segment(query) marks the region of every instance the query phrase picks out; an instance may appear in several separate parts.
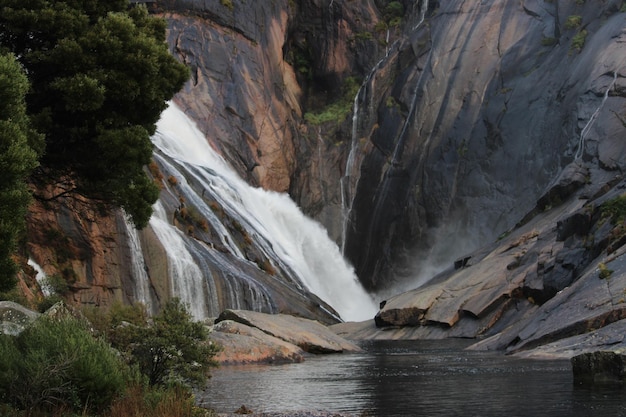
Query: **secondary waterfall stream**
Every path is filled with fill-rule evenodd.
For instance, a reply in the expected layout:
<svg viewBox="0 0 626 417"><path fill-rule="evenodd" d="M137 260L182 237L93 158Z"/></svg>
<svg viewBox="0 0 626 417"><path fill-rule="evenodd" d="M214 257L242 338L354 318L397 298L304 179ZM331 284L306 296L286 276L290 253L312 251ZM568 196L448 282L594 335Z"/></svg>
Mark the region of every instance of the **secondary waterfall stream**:
<svg viewBox="0 0 626 417"><path fill-rule="evenodd" d="M242 308L268 312L277 312L277 302L272 297L272 288L245 270L254 270L257 274L260 262L249 259L252 249L262 254L271 265L261 265L271 272L267 274L270 281L284 280L272 285L289 285L303 293L310 291L337 311L344 321L371 319L377 310L373 298L364 291L352 269L343 258L338 248L321 225L304 215L293 201L286 195L252 187L239 177L211 147L192 121L172 102L162 115L152 140L155 145L155 159L167 180L160 200L154 206L154 215L149 224L166 250L170 286L174 294L190 306L193 316L198 319L216 315L224 308ZM221 247L195 239L175 225L181 210L195 211L195 216L203 219L219 236ZM235 233L222 223L226 213L237 230L244 238L246 247L237 244ZM141 283L137 289L146 287Z"/></svg>

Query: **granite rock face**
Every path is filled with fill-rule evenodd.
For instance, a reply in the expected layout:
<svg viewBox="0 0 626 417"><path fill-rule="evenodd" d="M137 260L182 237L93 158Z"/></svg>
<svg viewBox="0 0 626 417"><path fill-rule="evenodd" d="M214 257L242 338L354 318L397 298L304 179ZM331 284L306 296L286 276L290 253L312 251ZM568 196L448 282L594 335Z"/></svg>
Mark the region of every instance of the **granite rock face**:
<svg viewBox="0 0 626 417"><path fill-rule="evenodd" d="M210 336L211 341L221 346L222 350L216 355L215 360L221 364L237 364L260 363L276 364L285 363L302 362L306 354L300 347L270 335L259 329L229 320L224 320L213 326Z"/></svg>
<svg viewBox="0 0 626 417"><path fill-rule="evenodd" d="M556 206L532 211L524 221L498 241L464 257L437 276L428 284L390 298L384 302L374 321L357 325L347 323L333 326L334 331L349 339L436 339L450 337L461 337L478 339L469 349L480 350L496 350L530 358L567 358L595 351L618 351L625 346L624 335L626 312L626 253L623 210L615 208L624 202L626 185L623 180L616 181L607 176L605 186L588 184L573 192Z"/></svg>
<svg viewBox="0 0 626 417"><path fill-rule="evenodd" d="M344 250L362 282L373 291L411 283L417 274L428 275L429 268L474 249L502 234L533 209L544 192L571 163L585 161L612 173L624 163L620 139L624 84L621 2L614 0L596 4L565 1L422 1L406 4L400 26L389 26L384 2L331 2L316 0L245 4L234 1L231 9L217 1L170 0L159 5L170 26L169 41L173 53L192 67L193 79L175 99L196 120L208 139L251 183L290 194L308 214L321 221ZM341 99L349 78L362 83L360 93L350 99L353 114L338 122L313 124L304 115L323 111ZM560 194L589 180L581 170L539 204L545 206ZM568 23L569 16L580 16L580 25Z"/></svg>
<svg viewBox="0 0 626 417"><path fill-rule="evenodd" d="M216 326L227 320L234 321L243 325L258 329L269 335L297 346L306 352L318 354L325 353L336 353L361 351L359 347L337 335L325 326L316 321L283 314L268 314L250 311L238 310L225 310L216 321Z"/></svg>
<svg viewBox="0 0 626 417"><path fill-rule="evenodd" d="M380 66L357 115L358 138L366 137L356 145L362 162L348 174L356 180L345 251L363 283L374 289L389 285L390 280L403 281L403 275L411 277L441 257L459 256L501 235L533 208L536 201L570 163L584 161L611 172L625 163L621 150L624 72L623 14L618 11L620 1L579 5L569 1L526 1L441 2L426 16L426 23L407 33ZM564 192L594 177L577 177L561 187ZM582 23L578 28L567 24L569 16L580 16ZM581 38L586 39L583 48L576 47Z"/></svg>

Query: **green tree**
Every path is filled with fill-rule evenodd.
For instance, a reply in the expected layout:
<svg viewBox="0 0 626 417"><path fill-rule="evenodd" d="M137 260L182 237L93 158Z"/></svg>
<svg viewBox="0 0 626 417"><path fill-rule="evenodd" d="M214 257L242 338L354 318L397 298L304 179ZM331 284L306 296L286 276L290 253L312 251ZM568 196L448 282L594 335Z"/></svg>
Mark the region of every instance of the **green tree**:
<svg viewBox="0 0 626 417"><path fill-rule="evenodd" d="M25 227L25 217L30 198L30 194L26 184L26 179L37 165L37 155L33 148L39 146L36 141L41 140L30 127L26 114L25 95L29 87L27 79L18 63L12 55L0 55L0 291L7 291L14 287L17 268L12 258L17 248L18 240Z"/></svg>
<svg viewBox="0 0 626 417"><path fill-rule="evenodd" d="M127 315L117 313L112 318L111 324L113 328L109 335L112 344L120 350L125 353L131 364L138 366L140 372L148 378L150 385L157 386L165 386L171 383L178 383L195 386L203 386L209 376L209 369L217 364L213 359L219 348L208 340L208 332L203 324L194 321L183 303L178 299L172 299L164 306L163 310L148 323L142 323L142 315L133 310ZM124 317L135 317L135 323L121 323L116 325L119 318Z"/></svg>
<svg viewBox="0 0 626 417"><path fill-rule="evenodd" d="M83 195L92 199L124 208L139 228L145 226L151 214L151 206L158 197L158 189L142 169L149 163L152 152L150 137L155 131L156 123L168 100L180 89L188 77L188 69L169 54L165 40L165 21L149 16L145 7L129 7L128 0L0 0L0 46L16 55L26 71L32 85L31 93L27 95L28 111L36 129L45 134L46 150L35 178L39 185L54 185L58 195Z"/></svg>

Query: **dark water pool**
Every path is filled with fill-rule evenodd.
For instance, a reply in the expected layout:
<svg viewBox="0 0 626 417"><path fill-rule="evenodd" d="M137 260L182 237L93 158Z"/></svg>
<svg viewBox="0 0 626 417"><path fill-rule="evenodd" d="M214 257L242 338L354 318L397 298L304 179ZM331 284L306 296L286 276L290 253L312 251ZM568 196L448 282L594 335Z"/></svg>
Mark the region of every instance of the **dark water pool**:
<svg viewBox="0 0 626 417"><path fill-rule="evenodd" d="M206 391L198 396L200 403L219 412L232 412L243 404L257 412L277 412L315 410L361 414L369 416L496 416L500 417L565 416L626 416L626 390L616 387L589 389L574 385L569 361L542 361L518 359L493 353L465 351L466 341L375 342L362 346L367 350L363 353L311 357L301 364L262 366L235 366L223 367L215 371Z"/></svg>

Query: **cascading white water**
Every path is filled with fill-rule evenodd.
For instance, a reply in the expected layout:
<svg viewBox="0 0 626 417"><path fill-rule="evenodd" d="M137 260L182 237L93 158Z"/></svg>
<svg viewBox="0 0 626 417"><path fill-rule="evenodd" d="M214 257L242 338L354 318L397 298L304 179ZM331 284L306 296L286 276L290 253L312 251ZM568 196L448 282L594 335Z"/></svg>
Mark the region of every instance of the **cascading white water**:
<svg viewBox="0 0 626 417"><path fill-rule="evenodd" d="M131 224L127 216L124 216L124 224L126 228L127 237L128 237L127 241L129 245L131 258L131 269L134 281L135 281L135 301L142 303L150 313L153 307L152 300L150 294L150 284L139 236L137 229Z"/></svg>
<svg viewBox="0 0 626 417"><path fill-rule="evenodd" d="M31 258L28 258L27 264L34 268L36 272L35 278L41 290L43 295L47 297L51 295L54 291L48 282L48 278L42 267Z"/></svg>
<svg viewBox="0 0 626 417"><path fill-rule="evenodd" d="M305 216L287 195L252 187L242 180L211 147L192 121L173 103L161 116L153 141L156 147L181 167L185 167L185 172L201 189L199 193L210 190L224 208L243 225L272 261L279 263L284 270L292 272L294 281L300 283L335 309L345 321L371 319L377 310L374 301L363 289L353 271L321 225ZM169 224L162 206L159 202L155 207L155 214L150 223L168 252L168 258L177 270L171 272L180 282L176 290L184 292L178 295L192 306L198 301L185 300L186 296L202 294L199 288L204 288L199 269L194 271L194 260L187 258L189 252L184 243L182 233ZM204 213L211 210L196 193L195 206ZM240 252L231 247L230 252L245 262L249 262ZM207 312L195 312L198 316Z"/></svg>
<svg viewBox="0 0 626 417"><path fill-rule="evenodd" d="M187 305L192 316L197 320L208 317L207 301L204 295L205 291L204 278L202 272L191 255L181 232L167 222L167 215L161 203L157 202L154 206L154 213L150 221L150 225L166 250L168 261L168 272L173 294L179 297L181 301Z"/></svg>
<svg viewBox="0 0 626 417"><path fill-rule="evenodd" d="M617 80L617 71L613 71L613 81L609 85L605 92L602 100L600 104L588 121L582 130L579 138L579 142L577 151L575 155L575 160L579 159L583 156L584 152L585 140L587 135L591 129L592 126L608 98L610 92L613 88Z"/></svg>

